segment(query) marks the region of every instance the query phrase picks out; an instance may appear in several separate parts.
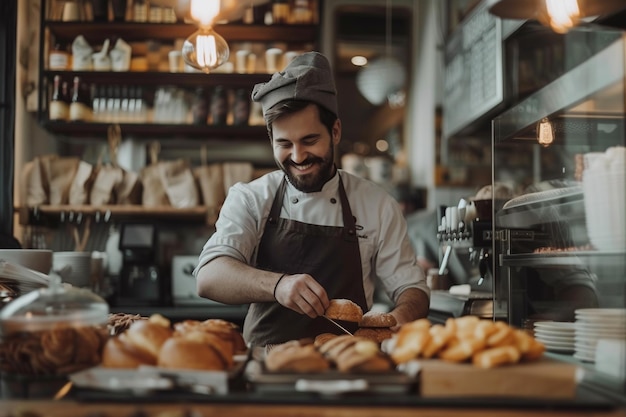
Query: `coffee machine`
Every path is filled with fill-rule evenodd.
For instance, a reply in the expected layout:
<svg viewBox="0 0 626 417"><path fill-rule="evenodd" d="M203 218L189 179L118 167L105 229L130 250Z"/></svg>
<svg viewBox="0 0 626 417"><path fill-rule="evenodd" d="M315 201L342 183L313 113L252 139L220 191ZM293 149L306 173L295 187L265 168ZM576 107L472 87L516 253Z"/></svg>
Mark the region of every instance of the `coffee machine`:
<svg viewBox="0 0 626 417"><path fill-rule="evenodd" d="M123 261L119 279L117 303L121 306L128 305L165 305L168 301L169 291L168 284L162 272L157 259L158 251L158 233L155 225L146 223L126 223L121 225L120 232L119 248L122 253Z"/></svg>
<svg viewBox="0 0 626 417"><path fill-rule="evenodd" d="M451 271L453 276L452 280L456 285L449 289L438 289L431 291L431 303L429 317L432 321L444 323L447 318L472 315L490 319L494 318L492 255L492 241L491 200L480 200L466 201L462 199L458 206L440 208L437 236L439 244L439 268L438 275L446 275Z"/></svg>

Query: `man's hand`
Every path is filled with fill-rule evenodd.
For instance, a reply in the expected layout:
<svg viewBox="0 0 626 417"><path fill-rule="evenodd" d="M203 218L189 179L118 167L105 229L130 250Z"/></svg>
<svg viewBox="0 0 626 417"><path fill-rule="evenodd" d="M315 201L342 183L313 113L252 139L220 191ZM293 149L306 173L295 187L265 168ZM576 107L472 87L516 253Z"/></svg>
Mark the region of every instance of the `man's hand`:
<svg viewBox="0 0 626 417"><path fill-rule="evenodd" d="M274 294L277 302L286 307L301 314L305 314L312 318L323 315L326 309L329 305L329 300L325 289L311 276L307 274L294 274L292 275L286 275L278 281L274 291Z"/></svg>

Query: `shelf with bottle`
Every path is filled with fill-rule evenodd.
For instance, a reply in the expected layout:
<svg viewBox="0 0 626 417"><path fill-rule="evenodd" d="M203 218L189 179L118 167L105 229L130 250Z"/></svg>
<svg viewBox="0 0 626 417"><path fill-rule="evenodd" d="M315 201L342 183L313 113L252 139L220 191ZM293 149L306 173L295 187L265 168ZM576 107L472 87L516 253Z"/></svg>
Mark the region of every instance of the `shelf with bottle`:
<svg viewBox="0 0 626 417"><path fill-rule="evenodd" d="M190 136L216 139L222 138L248 140L266 137L265 127L259 107L255 102L254 111L250 98L250 88L231 88L230 86L218 85L210 87L198 87L194 90L171 86L156 86L150 90L131 84L88 83L76 75L71 79L63 79L58 73L54 78L47 109L42 106L41 121L44 127L51 132L71 135L104 134L109 124L120 124L125 133L139 134L147 136L172 137Z"/></svg>

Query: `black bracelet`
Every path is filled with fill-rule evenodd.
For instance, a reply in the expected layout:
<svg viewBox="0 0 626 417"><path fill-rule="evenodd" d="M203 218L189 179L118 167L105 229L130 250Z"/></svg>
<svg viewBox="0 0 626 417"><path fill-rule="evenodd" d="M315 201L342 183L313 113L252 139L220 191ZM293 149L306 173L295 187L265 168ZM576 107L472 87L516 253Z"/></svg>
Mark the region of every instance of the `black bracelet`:
<svg viewBox="0 0 626 417"><path fill-rule="evenodd" d="M287 275L289 274L285 273L280 276L275 285L273 292L274 299L276 299L276 290L278 285L283 278Z"/></svg>

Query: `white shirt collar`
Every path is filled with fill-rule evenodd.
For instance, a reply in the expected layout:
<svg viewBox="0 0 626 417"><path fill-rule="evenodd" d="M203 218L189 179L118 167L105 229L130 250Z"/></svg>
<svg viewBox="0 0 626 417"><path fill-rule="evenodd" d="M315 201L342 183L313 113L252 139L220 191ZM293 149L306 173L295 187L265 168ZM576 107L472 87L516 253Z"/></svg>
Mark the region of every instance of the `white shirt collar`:
<svg viewBox="0 0 626 417"><path fill-rule="evenodd" d="M287 180L288 186L288 194L291 196L310 196L310 197L321 194L327 194L331 193L333 194L337 192L339 181L339 170L337 169L334 176L324 184L321 191L317 192L312 192L306 193L301 191L296 188Z"/></svg>

